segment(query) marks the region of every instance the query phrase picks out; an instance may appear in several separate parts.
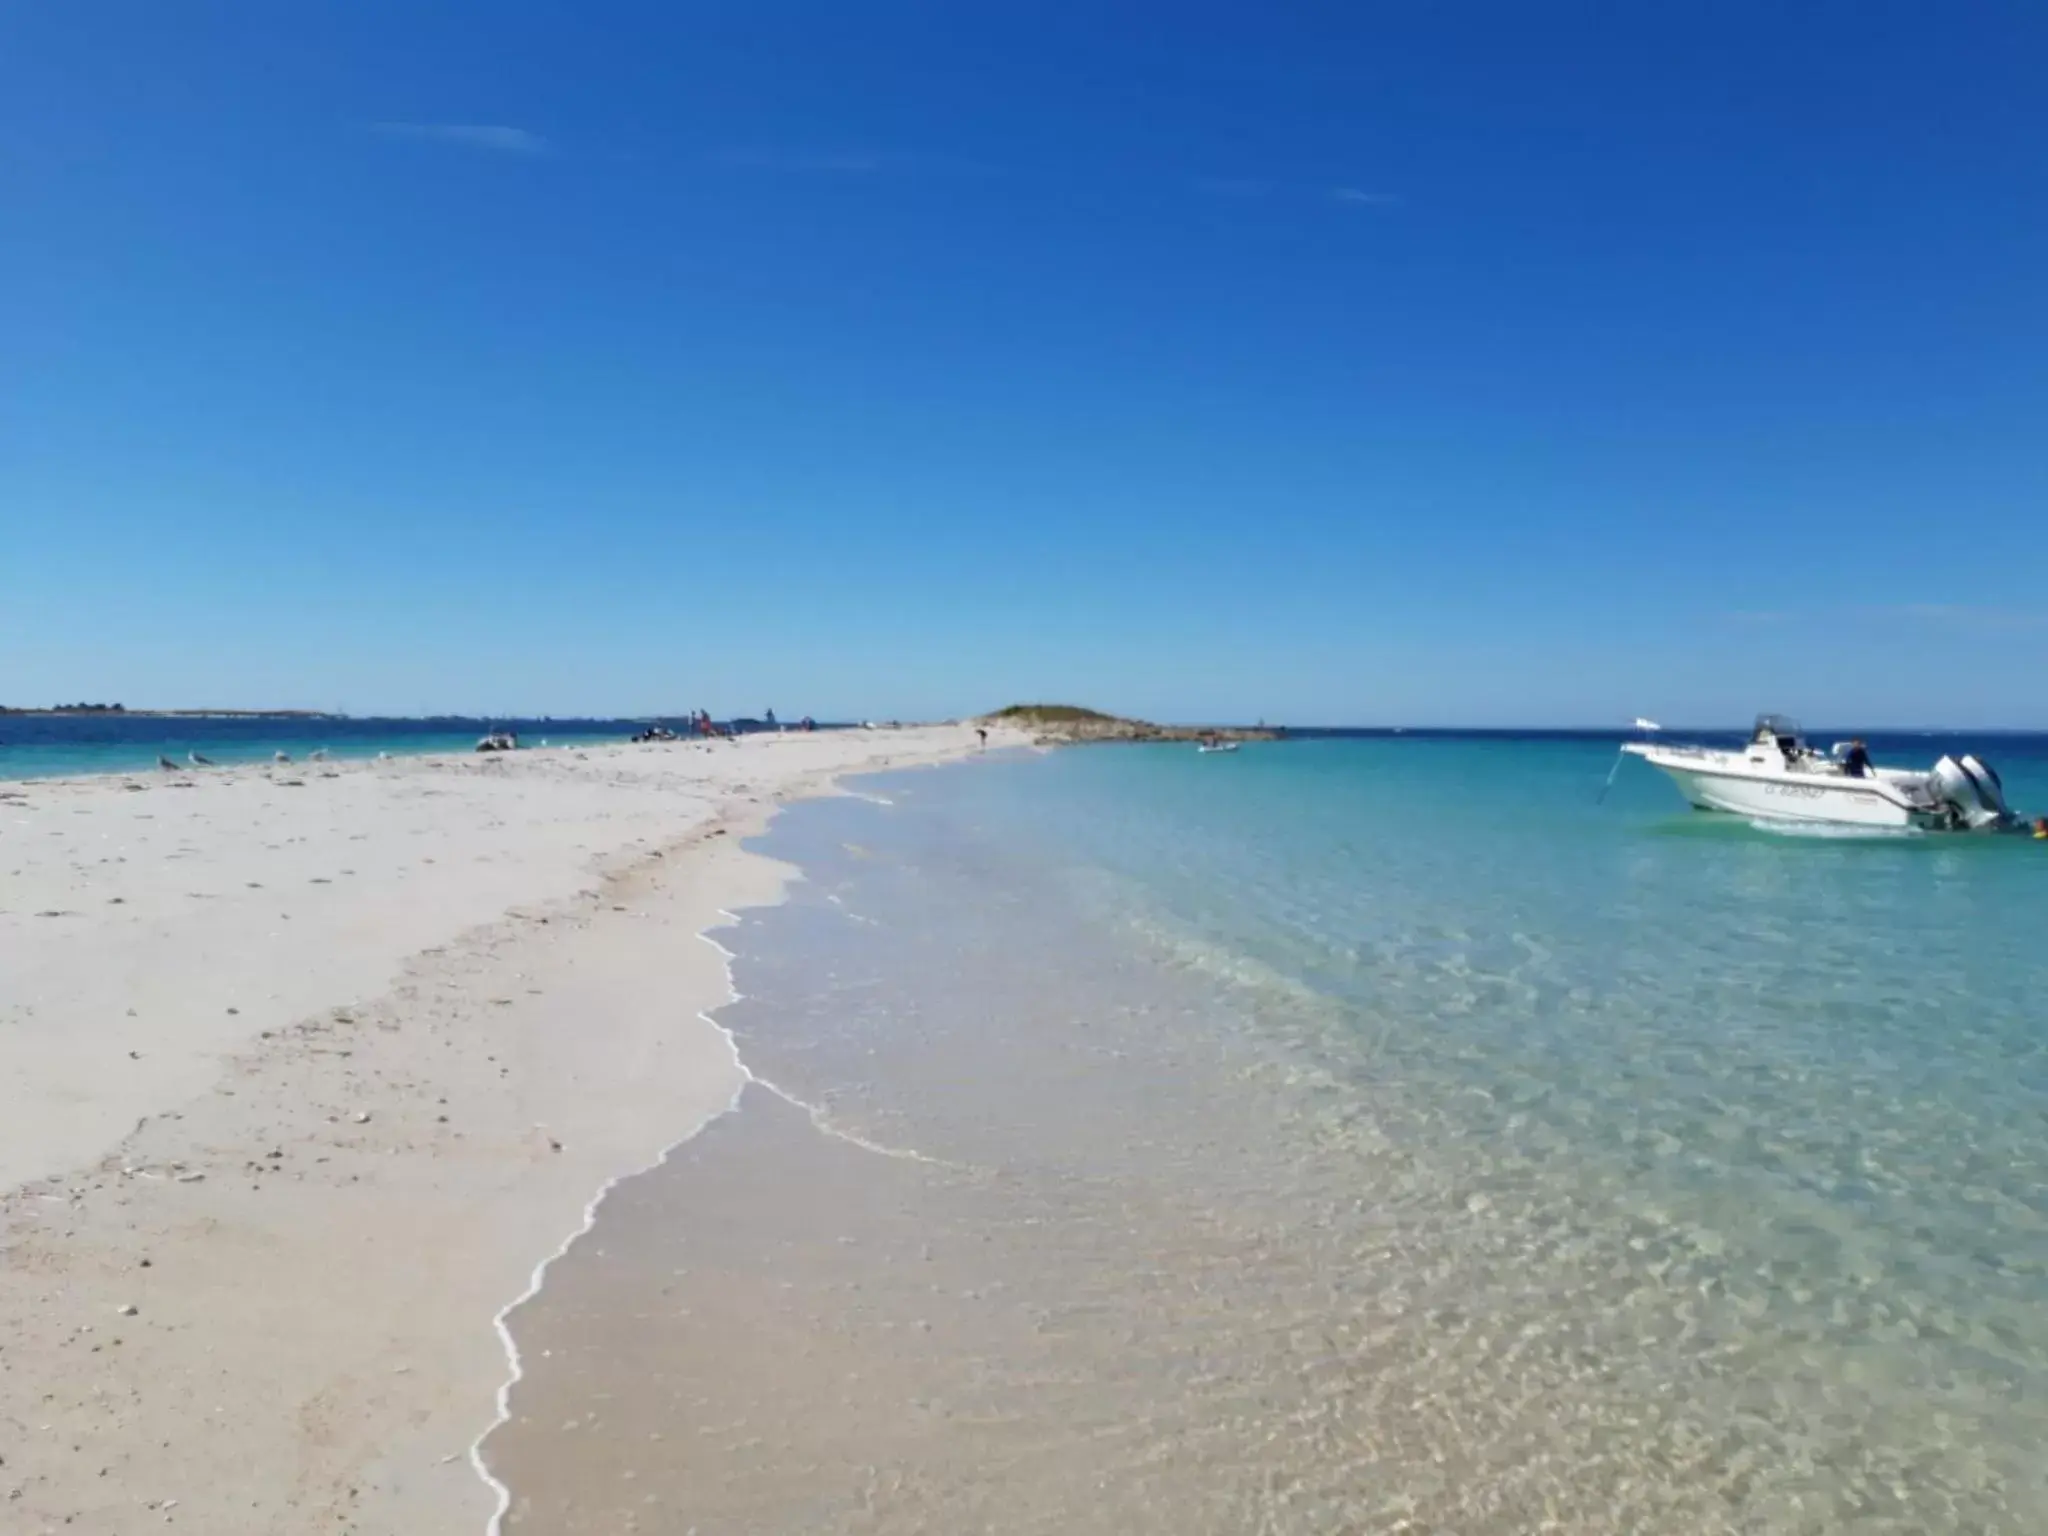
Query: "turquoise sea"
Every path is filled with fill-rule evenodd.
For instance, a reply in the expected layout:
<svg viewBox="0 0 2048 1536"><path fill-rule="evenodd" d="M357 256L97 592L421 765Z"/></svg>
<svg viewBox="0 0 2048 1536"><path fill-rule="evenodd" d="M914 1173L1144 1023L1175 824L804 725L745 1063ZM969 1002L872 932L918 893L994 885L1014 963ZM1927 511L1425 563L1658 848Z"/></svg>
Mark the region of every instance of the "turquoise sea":
<svg viewBox="0 0 2048 1536"><path fill-rule="evenodd" d="M862 796L795 806L761 843L805 872L785 906L749 914L727 935L743 999L720 1015L756 1076L814 1112L809 1123L763 1090L612 1199L533 1308L544 1333L600 1287L619 1359L534 1369L522 1393L601 1389L619 1447L663 1440L663 1457L578 1482L579 1497L621 1475L713 1530L2041 1532L2048 1521L2048 846L2030 839L1796 835L1690 812L1655 771L1631 762L1602 804L1613 739L1413 737L1295 741L1206 758L1186 748L1091 748L862 781ZM1978 741L2022 811L2048 808L2048 751L2039 737ZM763 1320L759 1370L717 1353ZM1881 760L1928 761L1945 743L1880 742Z"/></svg>

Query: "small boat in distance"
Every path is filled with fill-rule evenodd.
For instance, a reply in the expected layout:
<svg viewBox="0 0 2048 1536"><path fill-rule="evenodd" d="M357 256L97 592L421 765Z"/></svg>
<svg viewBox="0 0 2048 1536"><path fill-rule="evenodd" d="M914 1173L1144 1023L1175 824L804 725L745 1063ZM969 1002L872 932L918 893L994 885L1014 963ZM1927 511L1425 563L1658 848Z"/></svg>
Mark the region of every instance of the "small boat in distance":
<svg viewBox="0 0 2048 1536"><path fill-rule="evenodd" d="M1943 757L1928 771L1883 767L1871 763L1860 742L1841 742L1825 755L1807 745L1796 723L1782 716L1762 715L1743 747L1733 749L1659 742L1628 742L1621 748L1665 772L1695 808L1771 820L1930 831L2003 831L2019 825L2006 804L1997 772L1973 756Z"/></svg>
<svg viewBox="0 0 2048 1536"><path fill-rule="evenodd" d="M1234 741L1227 742L1215 737L1211 737L1198 744L1198 753L1204 754L1217 753L1233 753L1239 750L1241 743Z"/></svg>
<svg viewBox="0 0 2048 1536"><path fill-rule="evenodd" d="M518 739L515 733L504 730L492 730L479 739L474 750L478 753L508 751L518 748Z"/></svg>

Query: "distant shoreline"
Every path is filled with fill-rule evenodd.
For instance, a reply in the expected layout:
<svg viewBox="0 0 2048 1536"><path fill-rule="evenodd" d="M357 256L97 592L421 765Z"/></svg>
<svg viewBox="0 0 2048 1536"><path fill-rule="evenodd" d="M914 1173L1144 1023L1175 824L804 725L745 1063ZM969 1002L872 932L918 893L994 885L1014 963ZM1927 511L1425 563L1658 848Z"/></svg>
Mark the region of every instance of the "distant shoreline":
<svg viewBox="0 0 2048 1536"><path fill-rule="evenodd" d="M343 719L348 717L324 711L296 709L175 709L83 708L28 708L0 706L0 716L13 716L103 718L242 718Z"/></svg>

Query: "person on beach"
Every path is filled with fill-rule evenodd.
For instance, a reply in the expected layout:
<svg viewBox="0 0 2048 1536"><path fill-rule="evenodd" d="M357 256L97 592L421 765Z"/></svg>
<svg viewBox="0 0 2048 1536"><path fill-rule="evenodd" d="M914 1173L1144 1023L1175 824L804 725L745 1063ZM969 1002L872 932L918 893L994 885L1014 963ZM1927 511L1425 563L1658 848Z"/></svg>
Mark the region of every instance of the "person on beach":
<svg viewBox="0 0 2048 1536"><path fill-rule="evenodd" d="M977 727L976 730L980 748L985 749L986 746L988 733L985 727Z"/></svg>

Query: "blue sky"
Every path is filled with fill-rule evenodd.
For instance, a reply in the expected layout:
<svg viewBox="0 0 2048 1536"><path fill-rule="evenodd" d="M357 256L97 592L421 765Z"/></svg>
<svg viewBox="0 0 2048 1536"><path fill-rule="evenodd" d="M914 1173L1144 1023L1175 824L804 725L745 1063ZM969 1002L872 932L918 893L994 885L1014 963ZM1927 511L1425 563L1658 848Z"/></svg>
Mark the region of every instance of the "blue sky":
<svg viewBox="0 0 2048 1536"><path fill-rule="evenodd" d="M927 716L1055 697L1161 717L1344 723L1605 723L1641 712L1707 724L1771 707L1837 722L2048 725L2048 14L2032 3L1613 4L801 3L70 0L0 14L0 699L559 713L669 710Z"/></svg>

